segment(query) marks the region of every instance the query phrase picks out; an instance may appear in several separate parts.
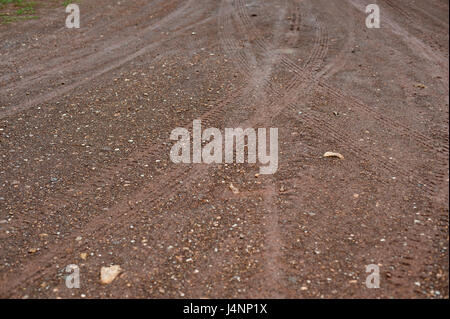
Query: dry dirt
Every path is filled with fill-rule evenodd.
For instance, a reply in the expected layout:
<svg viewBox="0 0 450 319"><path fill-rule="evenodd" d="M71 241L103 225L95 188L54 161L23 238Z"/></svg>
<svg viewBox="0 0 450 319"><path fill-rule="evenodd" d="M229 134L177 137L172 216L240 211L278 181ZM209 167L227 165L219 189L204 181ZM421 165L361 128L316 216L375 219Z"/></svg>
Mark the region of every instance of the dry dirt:
<svg viewBox="0 0 450 319"><path fill-rule="evenodd" d="M381 29L366 29L365 0L140 0L126 1L80 1L81 29L65 29L65 8L43 7L36 12L40 19L0 24L0 297L7 298L383 298L448 298L449 74L448 69L449 1L380 0ZM170 161L170 132L177 127L191 128L193 119L201 119L204 128L279 127L279 169L274 175L258 175L257 164L175 164ZM66 265L79 265L81 289L65 288ZM100 268L119 264L123 272L111 284L100 284ZM365 284L368 264L380 265L380 289L368 289ZM344 159L322 157L326 151L340 152ZM240 193L230 191L231 182Z"/></svg>

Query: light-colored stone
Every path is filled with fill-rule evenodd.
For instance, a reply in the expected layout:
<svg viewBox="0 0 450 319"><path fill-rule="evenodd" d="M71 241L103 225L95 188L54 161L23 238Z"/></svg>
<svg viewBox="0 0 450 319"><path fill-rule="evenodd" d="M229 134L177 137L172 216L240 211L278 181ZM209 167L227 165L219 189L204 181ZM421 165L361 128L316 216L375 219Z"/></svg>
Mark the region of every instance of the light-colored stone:
<svg viewBox="0 0 450 319"><path fill-rule="evenodd" d="M101 270L101 277L100 282L103 284L109 284L113 281L115 280L115 279L122 271L121 267L118 265L112 265L114 266L106 267L102 267Z"/></svg>

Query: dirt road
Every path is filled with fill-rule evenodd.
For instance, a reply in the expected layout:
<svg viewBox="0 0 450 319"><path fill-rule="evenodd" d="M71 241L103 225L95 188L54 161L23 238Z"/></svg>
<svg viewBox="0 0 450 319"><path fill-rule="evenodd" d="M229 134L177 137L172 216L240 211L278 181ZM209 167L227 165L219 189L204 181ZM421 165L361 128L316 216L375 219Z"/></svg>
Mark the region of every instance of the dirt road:
<svg viewBox="0 0 450 319"><path fill-rule="evenodd" d="M267 298L448 298L449 87L448 58L449 18L447 1L379 0L381 29L366 28L365 0L179 0L87 1L80 1L81 29L66 29L64 8L38 8L39 19L0 24L0 298L129 298ZM274 175L258 175L258 164L174 164L169 156L173 142L168 138L175 127L191 128L193 119L201 119L203 128L279 128L279 168ZM100 267L119 264L123 271L110 285L99 284ZM80 267L80 289L68 289L64 280L69 263ZM380 271L380 288L366 288L366 265L376 264ZM344 159L322 157L326 151L340 152Z"/></svg>

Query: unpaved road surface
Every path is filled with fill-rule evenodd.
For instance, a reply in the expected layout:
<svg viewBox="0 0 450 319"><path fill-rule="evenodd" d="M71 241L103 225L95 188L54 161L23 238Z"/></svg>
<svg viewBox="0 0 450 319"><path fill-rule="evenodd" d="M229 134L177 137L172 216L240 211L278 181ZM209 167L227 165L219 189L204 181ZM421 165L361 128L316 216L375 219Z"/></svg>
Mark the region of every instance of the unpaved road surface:
<svg viewBox="0 0 450 319"><path fill-rule="evenodd" d="M449 97L448 48L449 28L448 1L377 0L381 13L381 29L366 28L365 0L182 0L80 1L81 29L66 29L64 8L41 8L38 19L0 24L0 296L4 298L94 298L98 297L195 298L241 297L246 298L448 298L448 150ZM169 157L171 147L170 132L177 127L192 128L192 120L201 118L203 128L279 128L279 169L274 175L257 175L260 164L174 164ZM101 266L119 265L123 271L110 285L99 284ZM79 266L81 289L68 289L65 283L66 265ZM366 265L379 265L380 289L366 288ZM323 158L326 151L340 152L345 158Z"/></svg>

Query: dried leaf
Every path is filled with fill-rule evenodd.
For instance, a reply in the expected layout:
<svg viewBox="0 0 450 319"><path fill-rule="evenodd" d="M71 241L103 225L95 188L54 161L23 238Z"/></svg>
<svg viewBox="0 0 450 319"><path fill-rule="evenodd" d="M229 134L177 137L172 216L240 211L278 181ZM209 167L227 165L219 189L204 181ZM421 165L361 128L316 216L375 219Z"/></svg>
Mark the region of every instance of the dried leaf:
<svg viewBox="0 0 450 319"><path fill-rule="evenodd" d="M344 156L342 154L335 152L327 152L322 156L325 157L336 157L342 160L344 159Z"/></svg>

